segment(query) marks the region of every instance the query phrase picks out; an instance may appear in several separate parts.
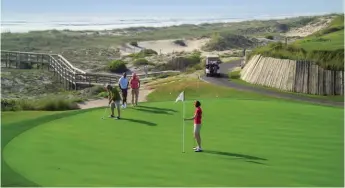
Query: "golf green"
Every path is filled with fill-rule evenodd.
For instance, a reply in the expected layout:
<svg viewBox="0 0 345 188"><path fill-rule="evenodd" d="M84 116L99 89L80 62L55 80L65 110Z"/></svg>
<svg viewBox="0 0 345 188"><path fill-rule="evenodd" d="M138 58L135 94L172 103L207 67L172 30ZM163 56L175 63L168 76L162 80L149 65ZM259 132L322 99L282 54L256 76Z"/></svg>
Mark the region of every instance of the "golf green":
<svg viewBox="0 0 345 188"><path fill-rule="evenodd" d="M192 150L194 142L192 136L192 121L187 121L185 125L185 144L186 152L182 154L182 103L167 102L153 103L143 103L140 107L123 109L121 120L101 119L105 109L98 109L54 120L29 129L16 137L5 146L3 156L5 161L14 171L30 181L42 186L231 186L344 186L343 138L343 109L337 108L277 101L233 100L219 99L202 101L203 115L203 126L201 130L204 152L196 153ZM191 117L194 111L192 102L186 102L186 116Z"/></svg>

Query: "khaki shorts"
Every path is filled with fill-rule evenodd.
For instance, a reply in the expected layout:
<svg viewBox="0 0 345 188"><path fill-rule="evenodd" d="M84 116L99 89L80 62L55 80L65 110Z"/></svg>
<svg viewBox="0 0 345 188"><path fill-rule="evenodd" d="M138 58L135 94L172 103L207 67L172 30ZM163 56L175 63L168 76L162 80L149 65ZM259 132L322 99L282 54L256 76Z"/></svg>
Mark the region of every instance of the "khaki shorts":
<svg viewBox="0 0 345 188"><path fill-rule="evenodd" d="M120 101L119 100L117 101L112 101L111 103L111 107L113 110L116 106L116 108L120 108Z"/></svg>
<svg viewBox="0 0 345 188"><path fill-rule="evenodd" d="M194 133L200 134L201 124L194 124Z"/></svg>

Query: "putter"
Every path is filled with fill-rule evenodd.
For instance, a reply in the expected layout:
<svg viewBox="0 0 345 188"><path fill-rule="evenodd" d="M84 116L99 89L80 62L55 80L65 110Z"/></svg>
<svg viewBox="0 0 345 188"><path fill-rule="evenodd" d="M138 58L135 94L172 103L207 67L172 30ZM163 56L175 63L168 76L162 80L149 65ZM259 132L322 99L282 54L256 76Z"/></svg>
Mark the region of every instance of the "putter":
<svg viewBox="0 0 345 188"><path fill-rule="evenodd" d="M103 119L105 119L105 115L109 106L108 105L105 109L104 113L101 119L105 120Z"/></svg>

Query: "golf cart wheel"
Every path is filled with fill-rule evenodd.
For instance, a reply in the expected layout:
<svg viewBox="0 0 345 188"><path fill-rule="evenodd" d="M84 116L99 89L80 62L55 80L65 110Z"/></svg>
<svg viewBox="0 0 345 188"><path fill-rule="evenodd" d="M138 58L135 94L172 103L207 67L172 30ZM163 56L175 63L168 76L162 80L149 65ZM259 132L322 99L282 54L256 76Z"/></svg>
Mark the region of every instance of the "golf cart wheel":
<svg viewBox="0 0 345 188"><path fill-rule="evenodd" d="M206 77L209 77L210 76L207 72L206 75Z"/></svg>

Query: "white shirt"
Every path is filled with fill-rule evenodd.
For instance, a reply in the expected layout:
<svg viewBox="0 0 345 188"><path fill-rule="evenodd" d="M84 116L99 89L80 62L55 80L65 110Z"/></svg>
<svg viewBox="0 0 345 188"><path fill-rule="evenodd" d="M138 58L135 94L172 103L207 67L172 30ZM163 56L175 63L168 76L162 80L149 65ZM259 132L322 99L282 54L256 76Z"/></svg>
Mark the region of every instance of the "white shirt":
<svg viewBox="0 0 345 188"><path fill-rule="evenodd" d="M121 89L127 89L128 85L128 79L123 77L123 75L119 80L119 82Z"/></svg>

